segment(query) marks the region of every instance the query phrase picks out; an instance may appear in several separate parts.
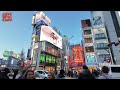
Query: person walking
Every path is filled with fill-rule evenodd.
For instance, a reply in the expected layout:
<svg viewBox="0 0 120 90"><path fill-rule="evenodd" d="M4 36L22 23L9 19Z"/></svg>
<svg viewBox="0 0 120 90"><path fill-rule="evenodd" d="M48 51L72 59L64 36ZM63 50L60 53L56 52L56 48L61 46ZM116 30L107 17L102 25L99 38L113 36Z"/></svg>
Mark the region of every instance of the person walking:
<svg viewBox="0 0 120 90"><path fill-rule="evenodd" d="M54 72L48 72L48 76L47 79L55 79L55 75Z"/></svg>
<svg viewBox="0 0 120 90"><path fill-rule="evenodd" d="M84 64L82 73L79 74L78 79L95 79L95 78L90 71L86 65L85 66Z"/></svg>
<svg viewBox="0 0 120 90"><path fill-rule="evenodd" d="M64 76L65 73L63 69L61 69L59 74L57 75L56 79L65 79L65 74Z"/></svg>
<svg viewBox="0 0 120 90"><path fill-rule="evenodd" d="M108 74L109 72L109 68L107 66L103 66L102 69L102 75L97 79L112 79L112 77Z"/></svg>

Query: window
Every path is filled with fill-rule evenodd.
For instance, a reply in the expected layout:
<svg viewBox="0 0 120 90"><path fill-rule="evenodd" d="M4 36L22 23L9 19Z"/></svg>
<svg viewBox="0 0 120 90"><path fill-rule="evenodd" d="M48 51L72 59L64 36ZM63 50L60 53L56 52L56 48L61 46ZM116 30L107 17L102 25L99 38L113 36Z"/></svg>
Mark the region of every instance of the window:
<svg viewBox="0 0 120 90"><path fill-rule="evenodd" d="M98 58L109 58L109 54L102 54L98 56L100 57Z"/></svg>
<svg viewBox="0 0 120 90"><path fill-rule="evenodd" d="M91 47L86 47L85 50L86 48L86 52L94 52L94 49L92 45Z"/></svg>
<svg viewBox="0 0 120 90"><path fill-rule="evenodd" d="M111 71L114 72L115 72L118 73L116 72L120 73L120 67L111 67Z"/></svg>
<svg viewBox="0 0 120 90"><path fill-rule="evenodd" d="M38 73L43 74L43 71L37 71Z"/></svg>
<svg viewBox="0 0 120 90"><path fill-rule="evenodd" d="M97 34L95 35L95 39L106 39L105 34L103 33L99 34Z"/></svg>
<svg viewBox="0 0 120 90"><path fill-rule="evenodd" d="M108 48L107 43L101 43L97 44L97 49L104 49Z"/></svg>
<svg viewBox="0 0 120 90"><path fill-rule="evenodd" d="M84 30L84 35L88 35L91 34L91 30Z"/></svg>
<svg viewBox="0 0 120 90"><path fill-rule="evenodd" d="M85 43L92 43L92 38L85 38L84 41L85 39Z"/></svg>
<svg viewBox="0 0 120 90"><path fill-rule="evenodd" d="M49 73L47 71L43 71L47 74Z"/></svg>

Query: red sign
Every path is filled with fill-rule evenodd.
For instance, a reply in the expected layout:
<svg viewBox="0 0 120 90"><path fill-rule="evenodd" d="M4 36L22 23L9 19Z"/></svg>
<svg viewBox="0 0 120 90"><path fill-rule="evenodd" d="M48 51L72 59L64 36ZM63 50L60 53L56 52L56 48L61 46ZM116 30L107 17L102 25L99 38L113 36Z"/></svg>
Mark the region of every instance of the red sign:
<svg viewBox="0 0 120 90"><path fill-rule="evenodd" d="M72 58L73 64L84 64L84 51L83 46L73 46L72 49Z"/></svg>
<svg viewBox="0 0 120 90"><path fill-rule="evenodd" d="M12 13L3 13L2 16L2 21L12 21Z"/></svg>

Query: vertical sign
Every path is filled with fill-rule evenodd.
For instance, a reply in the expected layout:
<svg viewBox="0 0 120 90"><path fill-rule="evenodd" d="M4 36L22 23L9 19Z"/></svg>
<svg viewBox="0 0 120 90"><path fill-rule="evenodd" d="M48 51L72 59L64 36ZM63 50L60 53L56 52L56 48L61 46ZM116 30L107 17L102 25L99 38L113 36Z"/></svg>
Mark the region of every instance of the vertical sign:
<svg viewBox="0 0 120 90"><path fill-rule="evenodd" d="M84 64L84 54L83 47L81 46L73 46L72 49L72 60L74 64Z"/></svg>

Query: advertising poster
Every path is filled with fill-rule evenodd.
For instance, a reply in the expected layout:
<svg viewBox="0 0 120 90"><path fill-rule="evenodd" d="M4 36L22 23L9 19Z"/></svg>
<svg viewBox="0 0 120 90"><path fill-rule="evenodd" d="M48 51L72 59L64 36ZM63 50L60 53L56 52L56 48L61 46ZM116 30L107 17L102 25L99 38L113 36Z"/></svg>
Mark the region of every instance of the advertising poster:
<svg viewBox="0 0 120 90"><path fill-rule="evenodd" d="M72 58L73 64L84 64L84 51L82 46L73 46L72 49Z"/></svg>
<svg viewBox="0 0 120 90"><path fill-rule="evenodd" d="M62 37L50 27L48 26L41 26L41 31L40 35L41 33L40 37L40 41L47 41L59 48L62 49Z"/></svg>
<svg viewBox="0 0 120 90"><path fill-rule="evenodd" d="M95 57L94 55L89 55L85 58L87 58L87 63L95 63L96 62Z"/></svg>

